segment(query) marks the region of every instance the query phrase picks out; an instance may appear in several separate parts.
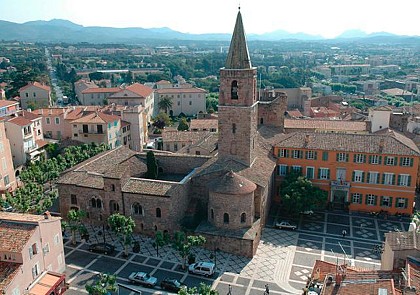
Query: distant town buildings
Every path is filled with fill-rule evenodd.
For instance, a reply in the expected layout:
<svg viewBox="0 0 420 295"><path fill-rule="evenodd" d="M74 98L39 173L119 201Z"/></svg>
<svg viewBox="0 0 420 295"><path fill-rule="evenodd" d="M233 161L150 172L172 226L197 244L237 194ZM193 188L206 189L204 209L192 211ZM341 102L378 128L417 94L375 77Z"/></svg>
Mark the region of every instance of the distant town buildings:
<svg viewBox="0 0 420 295"><path fill-rule="evenodd" d="M51 105L51 89L49 86L42 84L38 82L33 82L19 89L21 107L25 110L29 108L32 109L43 107L47 107Z"/></svg>

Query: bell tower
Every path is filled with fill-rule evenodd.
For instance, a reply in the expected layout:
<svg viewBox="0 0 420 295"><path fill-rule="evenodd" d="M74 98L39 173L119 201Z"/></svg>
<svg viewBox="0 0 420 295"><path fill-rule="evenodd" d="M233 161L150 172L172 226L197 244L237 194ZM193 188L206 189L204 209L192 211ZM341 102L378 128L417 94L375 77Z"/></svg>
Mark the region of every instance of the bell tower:
<svg viewBox="0 0 420 295"><path fill-rule="evenodd" d="M225 67L220 69L219 112L219 124L218 122L219 133L218 154L219 158L234 158L240 161L247 166L251 166L255 158L255 149L256 145L258 105L257 100L257 69L251 66L240 9L237 15L236 22L226 62Z"/></svg>

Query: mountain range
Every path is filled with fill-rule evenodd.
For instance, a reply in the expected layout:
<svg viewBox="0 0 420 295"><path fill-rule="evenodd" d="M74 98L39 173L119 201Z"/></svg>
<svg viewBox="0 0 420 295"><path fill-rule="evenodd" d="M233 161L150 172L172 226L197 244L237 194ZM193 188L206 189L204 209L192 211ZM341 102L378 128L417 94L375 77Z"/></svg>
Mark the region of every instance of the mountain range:
<svg viewBox="0 0 420 295"><path fill-rule="evenodd" d="M94 26L86 27L79 25L67 20L58 19L54 19L49 21L29 21L22 24L0 20L0 40L10 41L11 40L31 42L61 42L76 43L80 42L99 43L129 43L133 44L147 40L184 40L229 41L232 34L215 33L213 34L193 34L178 32L166 27L160 28L151 28L147 29L138 27L122 28L104 27ZM248 40L274 41L281 40L325 40L322 36L303 33L292 33L282 30L278 30L273 32L261 34L247 34ZM368 34L359 30L349 30L334 39L348 40L384 37L389 38L415 38L420 40L420 36L401 36L383 32Z"/></svg>

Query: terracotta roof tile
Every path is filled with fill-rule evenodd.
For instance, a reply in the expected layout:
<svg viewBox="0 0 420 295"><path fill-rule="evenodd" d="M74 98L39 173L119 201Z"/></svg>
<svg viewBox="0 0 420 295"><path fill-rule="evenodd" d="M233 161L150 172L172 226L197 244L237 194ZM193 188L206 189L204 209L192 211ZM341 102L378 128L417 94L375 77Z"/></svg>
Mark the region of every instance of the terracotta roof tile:
<svg viewBox="0 0 420 295"><path fill-rule="evenodd" d="M289 134L290 136L274 145L278 147L293 148L303 148L316 150L357 152L375 154L404 155L412 155L419 156L420 152L416 145L409 139L404 136L400 136L396 137L389 135L361 134L333 133L312 133L294 132ZM382 144L383 146L382 150L379 149Z"/></svg>
<svg viewBox="0 0 420 295"><path fill-rule="evenodd" d="M190 130L194 130L195 129L199 130L208 129L206 130L214 129L218 130L218 119L192 119L190 123Z"/></svg>
<svg viewBox="0 0 420 295"><path fill-rule="evenodd" d="M304 119L284 119L284 129L312 129L316 130L347 131L356 131L358 132L367 131L367 126L366 122L353 121L335 120L326 120Z"/></svg>
<svg viewBox="0 0 420 295"><path fill-rule="evenodd" d="M182 142L195 143L200 140L207 136L210 132L208 131L186 131L168 130L164 130L162 133L162 140L164 143L173 142Z"/></svg>
<svg viewBox="0 0 420 295"><path fill-rule="evenodd" d="M22 126L26 126L31 124L33 123L32 121L21 116L17 116L19 117L14 117L7 121L16 125Z"/></svg>
<svg viewBox="0 0 420 295"><path fill-rule="evenodd" d="M153 89L147 86L143 85L139 83L135 83L125 88L128 90L145 98L149 96L153 91Z"/></svg>
<svg viewBox="0 0 420 295"><path fill-rule="evenodd" d="M122 189L123 192L132 193L137 193L149 195L155 195L165 197L169 197L178 195L180 191L184 189L182 184L170 182L149 180L150 179L134 178L130 178L127 182Z"/></svg>
<svg viewBox="0 0 420 295"><path fill-rule="evenodd" d="M215 179L209 183L209 189L210 191L222 194L239 195L248 194L253 192L256 188L255 184L244 177L237 174L232 171L230 171L220 177Z"/></svg>
<svg viewBox="0 0 420 295"><path fill-rule="evenodd" d="M37 109L32 111L32 113L34 113L42 117L51 116L59 116L65 113L66 112L66 108L40 108L42 109Z"/></svg>
<svg viewBox="0 0 420 295"><path fill-rule="evenodd" d="M38 119L42 117L38 115L33 112L30 112L23 110L19 113L19 116L21 116L27 119L32 121Z"/></svg>
<svg viewBox="0 0 420 295"><path fill-rule="evenodd" d="M4 251L17 252L17 253L21 252L24 247L33 234L38 224L26 224L6 221L2 220L0 223L0 250Z"/></svg>
<svg viewBox="0 0 420 295"><path fill-rule="evenodd" d="M79 118L71 122L74 123L93 123L91 124L100 123L109 123L120 120L120 116L110 115L100 112L94 112L86 115L84 115Z"/></svg>
<svg viewBox="0 0 420 295"><path fill-rule="evenodd" d="M5 100L0 100L0 108L5 107L6 107L10 106L15 105L17 106L18 104L19 103L15 101Z"/></svg>
<svg viewBox="0 0 420 295"><path fill-rule="evenodd" d="M49 86L42 84L38 82L32 82L34 83L30 83L25 86L23 86L23 87L19 89L19 92L24 90L32 86L48 91L51 91L51 88Z"/></svg>
<svg viewBox="0 0 420 295"><path fill-rule="evenodd" d="M21 264L8 262L0 261L0 293L1 291L3 295L5 291L5 290L12 281L18 272L21 266Z"/></svg>

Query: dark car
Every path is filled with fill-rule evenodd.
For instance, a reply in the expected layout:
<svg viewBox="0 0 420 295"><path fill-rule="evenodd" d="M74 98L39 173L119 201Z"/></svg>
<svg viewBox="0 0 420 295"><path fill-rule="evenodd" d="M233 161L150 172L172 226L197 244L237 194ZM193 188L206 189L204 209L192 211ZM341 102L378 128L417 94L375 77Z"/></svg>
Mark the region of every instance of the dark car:
<svg viewBox="0 0 420 295"><path fill-rule="evenodd" d="M98 253L109 254L113 253L115 249L115 246L112 245L107 243L98 243L94 244L90 244L88 249L90 252L94 252Z"/></svg>
<svg viewBox="0 0 420 295"><path fill-rule="evenodd" d="M185 285L180 283L177 279L171 278L165 278L165 279L161 281L160 285L162 289L169 291L178 292L182 289L187 287Z"/></svg>

